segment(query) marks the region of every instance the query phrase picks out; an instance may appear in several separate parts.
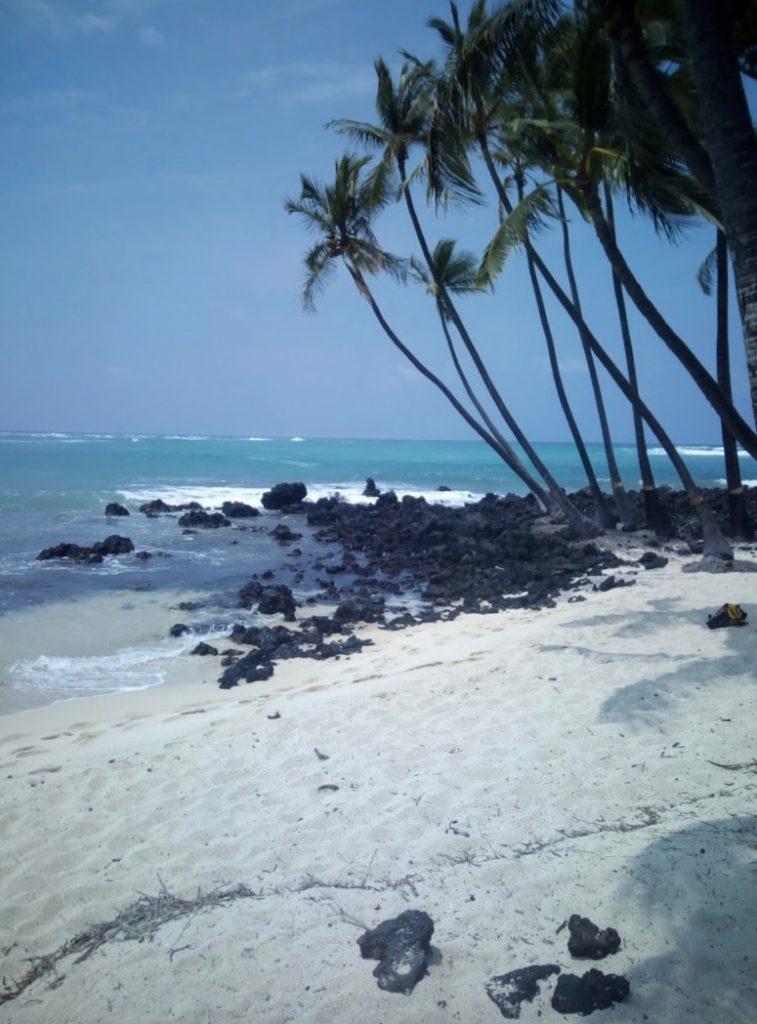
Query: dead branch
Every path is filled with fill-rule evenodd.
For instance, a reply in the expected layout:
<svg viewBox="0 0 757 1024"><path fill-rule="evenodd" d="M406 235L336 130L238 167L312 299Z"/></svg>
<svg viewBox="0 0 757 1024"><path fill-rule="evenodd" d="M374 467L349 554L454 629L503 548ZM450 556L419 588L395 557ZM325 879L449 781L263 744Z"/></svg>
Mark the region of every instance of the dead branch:
<svg viewBox="0 0 757 1024"><path fill-rule="evenodd" d="M73 963L78 964L89 958L94 952L106 943L113 942L152 940L157 931L166 923L196 914L201 910L225 906L239 899L259 899L263 896L241 883L229 888L218 887L206 893L199 890L193 899L184 899L173 894L158 875L161 888L157 896L140 894L139 898L119 912L112 920L91 925L47 955L27 958L31 966L22 978L0 992L0 1004L13 1000L32 984L50 974L57 974L57 965L66 958L75 956Z"/></svg>

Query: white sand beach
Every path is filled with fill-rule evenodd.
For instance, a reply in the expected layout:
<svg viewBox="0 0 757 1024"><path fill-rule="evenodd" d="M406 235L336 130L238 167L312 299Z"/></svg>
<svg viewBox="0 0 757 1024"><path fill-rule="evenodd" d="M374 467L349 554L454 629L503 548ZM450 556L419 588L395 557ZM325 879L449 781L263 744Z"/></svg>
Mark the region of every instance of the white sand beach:
<svg viewBox="0 0 757 1024"><path fill-rule="evenodd" d="M335 661L280 663L272 680L224 692L216 689L217 664L191 661L192 682L69 702L0 718L2 801L0 974L8 992L36 962L96 923L109 921L141 897L169 892L183 900L244 885L218 906L196 907L153 928L113 934L83 960L69 954L0 1010L6 1024L167 1023L427 1024L502 1020L484 987L489 978L527 965L553 963L577 975L593 967L629 978L630 1000L592 1018L622 1024L697 1022L703 1024L752 1024L757 1018L757 752L757 575L686 575L675 556L663 570L618 570L636 583L549 610L463 617L398 633L362 631L377 641L360 655ZM433 963L410 997L381 991L355 941L362 931L411 907L427 911L435 923ZM621 951L601 962L573 960L562 923L575 912L620 932ZM707 630L706 617L726 601L739 602L751 615L747 627ZM561 1017L549 1005L554 978L520 1012L524 1022Z"/></svg>

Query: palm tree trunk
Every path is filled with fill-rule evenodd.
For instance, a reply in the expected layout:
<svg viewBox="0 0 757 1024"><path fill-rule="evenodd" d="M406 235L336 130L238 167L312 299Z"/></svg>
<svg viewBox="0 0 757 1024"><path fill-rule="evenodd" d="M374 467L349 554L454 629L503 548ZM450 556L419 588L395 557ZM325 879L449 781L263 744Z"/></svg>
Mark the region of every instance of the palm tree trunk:
<svg viewBox="0 0 757 1024"><path fill-rule="evenodd" d="M716 292L717 302L717 325L716 358L718 382L726 395L731 398L731 381L728 330L728 262L727 243L724 233L718 230L716 246L717 278ZM728 496L730 532L736 539L749 540L754 539L754 530L747 510L739 463L737 443L725 426L721 424L724 451Z"/></svg>
<svg viewBox="0 0 757 1024"><path fill-rule="evenodd" d="M672 534L672 524L670 518L664 508L654 478L649 458L642 419L636 406L632 406L634 429L645 510L646 526L653 531L658 538L668 539ZM634 393L638 397L639 393L634 352L622 286L614 268L612 274L613 286L627 367L629 382ZM605 181L604 190L608 224L614 240L616 238L612 197L610 185Z"/></svg>
<svg viewBox="0 0 757 1024"><path fill-rule="evenodd" d="M494 440L503 448L513 450L507 440L498 428L475 393L461 364L443 312L437 300L437 310L447 345L457 374L469 398ZM539 495L535 495L548 514L553 517L559 517L560 510L554 502L549 492L542 491Z"/></svg>
<svg viewBox="0 0 757 1024"><path fill-rule="evenodd" d="M604 448L610 474L613 497L620 521L624 528L629 531L638 528L638 514L625 489L615 457L605 406L598 376L591 350L585 339L583 330L578 330L589 373L592 390L597 409ZM573 265L568 224L565 213L562 191L558 185L557 194L563 240L563 250L571 297L578 313L583 317L578 289ZM529 256L529 266L533 262ZM518 197L522 200L522 194Z"/></svg>
<svg viewBox="0 0 757 1024"><path fill-rule="evenodd" d="M661 444L681 479L692 509L698 516L702 530L704 547L702 568L716 567L733 560L733 551L712 513L706 506L700 491L674 444L652 412L632 389L630 384L595 336L587 327L586 338L593 352L631 404L635 406ZM576 323L579 318L572 303L544 263L538 257L540 272L568 314Z"/></svg>
<svg viewBox="0 0 757 1024"><path fill-rule="evenodd" d="M705 505L701 493L672 441L638 394L633 391L628 381L591 331L585 321L537 252L532 249L534 263L555 296L577 327L585 332L586 339L593 353L600 361L627 399L639 412L659 441L678 473L688 497L690 505L699 517L703 536L704 550L703 569L734 560L732 548L711 512ZM484 138L482 142L482 152L499 197L506 209L512 208L503 186L500 180Z"/></svg>
<svg viewBox="0 0 757 1024"><path fill-rule="evenodd" d="M505 404L455 307L438 272L417 215L406 177L405 160L397 159L407 209L425 261L436 285L438 293L449 312L450 317L472 359L477 370L498 411L546 485L552 499L579 535L588 537L596 534L596 528L572 503L539 456Z"/></svg>
<svg viewBox="0 0 757 1024"><path fill-rule="evenodd" d="M530 252L527 255L529 273L536 302L538 313L547 347L551 370L559 401L586 474L594 504L595 518L603 529L615 528L615 520L608 507L598 482L585 445L570 405L564 386L552 332L538 279Z"/></svg>
<svg viewBox="0 0 757 1024"><path fill-rule="evenodd" d="M493 449L508 466L529 488L543 507L549 509L551 505L550 496L546 494L522 463L510 445L502 438L501 443L483 428L442 381L427 367L414 354L400 339L389 325L360 271L345 261L348 270L359 292L367 301L382 328L391 341L419 373L434 384L475 432Z"/></svg>
<svg viewBox="0 0 757 1024"><path fill-rule="evenodd" d="M716 412L737 440L753 457L757 458L757 436L723 393L715 380L687 345L670 326L650 299L628 266L622 254L614 242L595 190L589 185L583 189L584 198L600 243L625 290L643 316L670 350L688 371Z"/></svg>
<svg viewBox="0 0 757 1024"><path fill-rule="evenodd" d="M735 284L742 323L753 409L757 423L757 188L757 142L736 56L728 5L710 0L682 0L683 20L690 66L697 93L697 110L714 173L716 198L732 258Z"/></svg>

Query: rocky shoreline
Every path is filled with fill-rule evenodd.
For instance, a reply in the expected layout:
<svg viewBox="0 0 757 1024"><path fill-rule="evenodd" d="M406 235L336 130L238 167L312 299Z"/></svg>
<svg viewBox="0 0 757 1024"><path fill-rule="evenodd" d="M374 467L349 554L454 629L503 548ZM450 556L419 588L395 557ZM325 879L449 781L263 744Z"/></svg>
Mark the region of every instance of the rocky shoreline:
<svg viewBox="0 0 757 1024"><path fill-rule="evenodd" d="M567 527L557 527L544 519L533 497L487 495L476 503L456 508L379 490L370 478L365 493L377 500L368 504L350 504L336 497L310 501L303 483L279 483L262 497L264 512L239 502L226 502L220 511L208 511L195 502L173 507L158 499L141 505L139 511L149 518L171 515L185 532L231 526L268 533L285 559L253 576L237 592L227 638L232 646L218 648L201 640L191 652L197 656L220 656L220 688L270 678L278 661L293 658L325 659L358 652L370 641L358 637L354 630L367 623L390 631L469 613L492 613L517 608L552 608L558 595L572 591L571 601L584 601L581 589L607 590L634 582L627 575L617 580L611 570L634 564L637 572L666 565L665 551L686 554L698 551L697 523L682 492L666 491L664 501L674 536L663 542L644 530L636 536L647 550L639 561L627 562L601 541L578 540ZM86 548L65 544L40 552L38 559L62 558L96 564L108 555L133 552L130 539L113 535ZM721 521L727 521L727 493L709 490L706 500ZM201 622L176 622L170 635L209 632ZM315 579L320 590L305 597L297 589L305 578ZM112 502L106 509L107 517L130 515L127 508ZM590 497L580 492L571 497L582 511L589 511ZM751 514L757 519L757 492L746 491ZM311 542L307 557L297 544L304 536ZM140 551L135 556L143 560L161 552ZM277 625L264 624L269 615L279 618ZM631 494L641 509L642 495Z"/></svg>

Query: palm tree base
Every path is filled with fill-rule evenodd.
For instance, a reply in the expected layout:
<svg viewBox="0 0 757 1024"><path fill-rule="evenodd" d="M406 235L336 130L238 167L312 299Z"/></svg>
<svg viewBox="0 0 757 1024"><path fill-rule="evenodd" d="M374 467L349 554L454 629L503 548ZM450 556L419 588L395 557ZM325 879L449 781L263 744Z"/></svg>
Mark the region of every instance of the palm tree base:
<svg viewBox="0 0 757 1024"><path fill-rule="evenodd" d="M662 503L657 487L650 489L644 488L643 492L646 527L652 531L658 539L667 540L671 538L674 532L671 520Z"/></svg>

